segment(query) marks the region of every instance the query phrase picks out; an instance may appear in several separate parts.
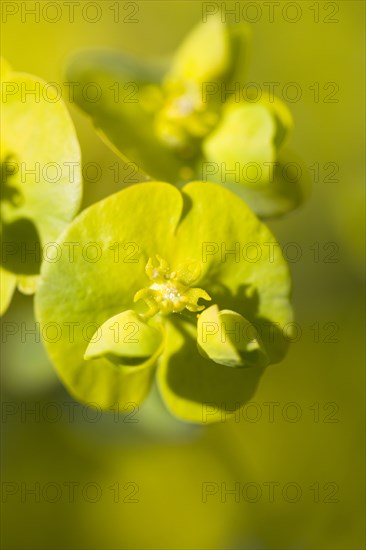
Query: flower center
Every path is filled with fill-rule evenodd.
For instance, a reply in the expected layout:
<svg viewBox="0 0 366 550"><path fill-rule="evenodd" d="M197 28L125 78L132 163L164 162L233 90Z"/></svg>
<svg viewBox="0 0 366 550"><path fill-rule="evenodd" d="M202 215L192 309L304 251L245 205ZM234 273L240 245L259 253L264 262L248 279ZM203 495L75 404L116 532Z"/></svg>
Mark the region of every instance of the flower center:
<svg viewBox="0 0 366 550"><path fill-rule="evenodd" d="M203 102L199 86L197 84L189 82L179 82L168 78L164 83L162 88L163 96L163 105L156 115L155 123L155 127L158 137L164 144L180 153L185 158L191 158L196 154L200 146L200 142L213 128L218 120L218 114L210 109L208 103Z"/></svg>
<svg viewBox="0 0 366 550"><path fill-rule="evenodd" d="M176 271L171 271L169 264L160 256L156 255L158 263L157 267L150 258L146 266L145 271L151 282L150 286L144 288L138 291L134 297L134 301L144 300L149 309L144 316L147 318L151 317L158 313L165 315L172 313L178 313L186 309L192 312L202 311L206 306L197 304L200 298L209 301L212 299L202 288L192 288L193 283L199 279L201 270L199 262L192 262L184 264Z"/></svg>

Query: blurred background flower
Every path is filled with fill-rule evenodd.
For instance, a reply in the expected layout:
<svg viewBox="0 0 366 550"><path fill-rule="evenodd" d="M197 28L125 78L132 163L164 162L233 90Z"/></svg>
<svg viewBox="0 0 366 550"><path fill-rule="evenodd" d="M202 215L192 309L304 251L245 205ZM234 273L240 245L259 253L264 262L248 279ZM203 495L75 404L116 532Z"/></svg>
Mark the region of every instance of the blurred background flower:
<svg viewBox="0 0 366 550"><path fill-rule="evenodd" d="M191 30L169 59L140 59L118 50L96 49L77 52L69 61L66 74L68 81L79 83L75 92L75 102L90 116L100 136L123 156L134 162L147 177L180 185L193 180L213 181L231 190L245 200L260 217L279 216L297 207L307 198L311 185L306 168L285 146L293 126L291 114L284 102L275 95L273 83L265 90L253 89L253 83L246 81L246 69L250 55L251 35L250 28L245 22L230 24L225 21L225 11L216 10L209 18L205 18ZM84 92L91 82L99 88L98 101L91 101ZM121 96L121 90L131 90ZM204 14L206 4L201 7Z"/></svg>
<svg viewBox="0 0 366 550"><path fill-rule="evenodd" d="M82 193L81 182L80 150L74 129L67 109L63 101L49 101L47 95L48 85L37 77L26 73L16 72L9 67L5 60L1 59L2 82L1 105L1 254L1 299L0 310L1 314L7 309L16 287L26 294L35 293L41 261L41 247L55 240L75 214L80 206ZM70 178L70 166L75 167Z"/></svg>

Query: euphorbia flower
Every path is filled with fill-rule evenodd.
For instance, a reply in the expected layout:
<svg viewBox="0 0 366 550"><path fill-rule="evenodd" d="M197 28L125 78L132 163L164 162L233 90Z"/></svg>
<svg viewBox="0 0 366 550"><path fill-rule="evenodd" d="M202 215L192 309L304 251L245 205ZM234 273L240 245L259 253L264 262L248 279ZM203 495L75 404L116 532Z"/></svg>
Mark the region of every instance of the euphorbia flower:
<svg viewBox="0 0 366 550"><path fill-rule="evenodd" d="M228 188L243 198L262 217L282 214L298 205L303 200L306 184L306 174L301 167L297 170L298 160L283 147L293 123L291 115L284 103L262 89L259 101L250 95L251 87L245 88L245 67L250 33L246 24L229 25L222 23L219 13L195 28L182 43L169 64L162 65L152 61L143 62L114 52L104 51L83 52L75 56L68 69L69 81L80 83L75 90L75 98L80 107L92 116L96 125L115 149L134 162L153 179L167 180L179 185L194 179L214 181ZM82 91L91 81L100 86L100 98L91 102ZM291 165L284 166L290 161L296 161L296 169Z"/></svg>
<svg viewBox="0 0 366 550"><path fill-rule="evenodd" d="M141 403L149 391L155 374L162 397L171 412L183 420L198 422L220 420L222 411L228 415L243 405L252 395L265 367L280 360L285 352L286 344L281 328L293 319L289 300L290 282L288 268L281 254L273 254L276 242L269 230L236 195L216 184L204 182L189 183L180 190L167 183L148 182L130 187L88 208L71 223L59 242L60 249L65 252L57 263L44 263L40 287L36 297L36 310L42 328L56 323L59 328L56 339L51 334L45 344L61 378L71 393L82 402L95 402L105 409L128 402ZM205 406L216 413L205 417Z"/></svg>
<svg viewBox="0 0 366 550"><path fill-rule="evenodd" d="M1 314L7 309L16 286L24 293L30 294L35 291L43 254L48 254L43 248L54 242L66 225L75 215L80 205L82 189L81 184L81 162L79 145L72 122L64 103L58 99L52 101L52 93L46 83L37 77L24 73L14 72L2 59L1 70L2 84L1 107L1 213L2 223L1 232L2 250L1 273Z"/></svg>

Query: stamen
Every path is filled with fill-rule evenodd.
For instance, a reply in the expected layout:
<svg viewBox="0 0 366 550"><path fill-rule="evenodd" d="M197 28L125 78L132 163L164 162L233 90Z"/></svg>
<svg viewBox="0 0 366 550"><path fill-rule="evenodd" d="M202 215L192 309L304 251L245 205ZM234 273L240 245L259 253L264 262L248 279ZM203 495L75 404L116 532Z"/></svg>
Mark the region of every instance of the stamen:
<svg viewBox="0 0 366 550"><path fill-rule="evenodd" d="M164 315L172 313L178 313L186 309L192 312L198 312L204 310L206 306L197 304L200 298L209 301L212 299L207 292L200 288L191 288L192 284L199 279L201 271L200 266L198 262L191 262L185 264L175 271L170 271L170 267L166 260L157 255L156 256L159 265L155 265L150 257L145 269L147 275L152 282L150 286L142 289L137 292L134 297L134 301L144 300L149 309L144 316L148 318L159 312Z"/></svg>

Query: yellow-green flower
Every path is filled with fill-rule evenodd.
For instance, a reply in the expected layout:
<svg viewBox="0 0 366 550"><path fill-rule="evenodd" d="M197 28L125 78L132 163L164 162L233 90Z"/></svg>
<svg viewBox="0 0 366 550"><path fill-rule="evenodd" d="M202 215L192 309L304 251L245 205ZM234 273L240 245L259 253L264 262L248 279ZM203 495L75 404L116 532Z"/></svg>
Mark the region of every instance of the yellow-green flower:
<svg viewBox="0 0 366 550"><path fill-rule="evenodd" d="M198 26L187 36L168 64L162 64L154 61L144 62L116 52L104 51L83 52L75 56L68 69L68 78L81 84L76 89L75 100L84 111L91 115L96 126L115 148L138 165L147 178L168 181L180 186L194 179L216 182L239 195L262 217L280 215L296 207L304 199L309 182L302 163L283 147L293 124L291 114L284 103L262 90L258 101L246 90L245 71L250 34L247 24L228 25L221 22L221 16L217 14ZM91 82L99 83L101 94L100 101L90 102L82 91ZM298 169L293 170L290 163L294 163Z"/></svg>
<svg viewBox="0 0 366 550"><path fill-rule="evenodd" d="M36 297L36 312L42 328L51 323L60 327L59 337L46 339L45 344L61 378L71 393L82 402L94 402L106 409L132 402L141 403L149 391L155 374L163 400L174 415L186 421L199 422L220 420L222 411L231 414L250 399L266 366L282 359L287 346L281 329L292 319L289 271L282 256L269 254L276 242L269 230L237 196L214 183L195 182L185 185L180 191L168 183L148 182L130 187L88 208L73 221L58 243L64 252L58 263L44 263L40 287ZM90 244L101 252L94 258L84 252ZM256 261L247 251L249 245L257 248ZM67 252L69 243L74 243L72 258ZM207 418L206 407L217 411Z"/></svg>
<svg viewBox="0 0 366 550"><path fill-rule="evenodd" d="M49 101L47 84L37 77L24 73L14 72L2 59L1 74L2 85L1 106L1 255L1 314L7 309L16 287L24 293L31 294L36 290L38 276L43 255L43 247L55 241L68 222L73 218L79 208L82 192L80 151L76 133L66 107L62 101Z"/></svg>

